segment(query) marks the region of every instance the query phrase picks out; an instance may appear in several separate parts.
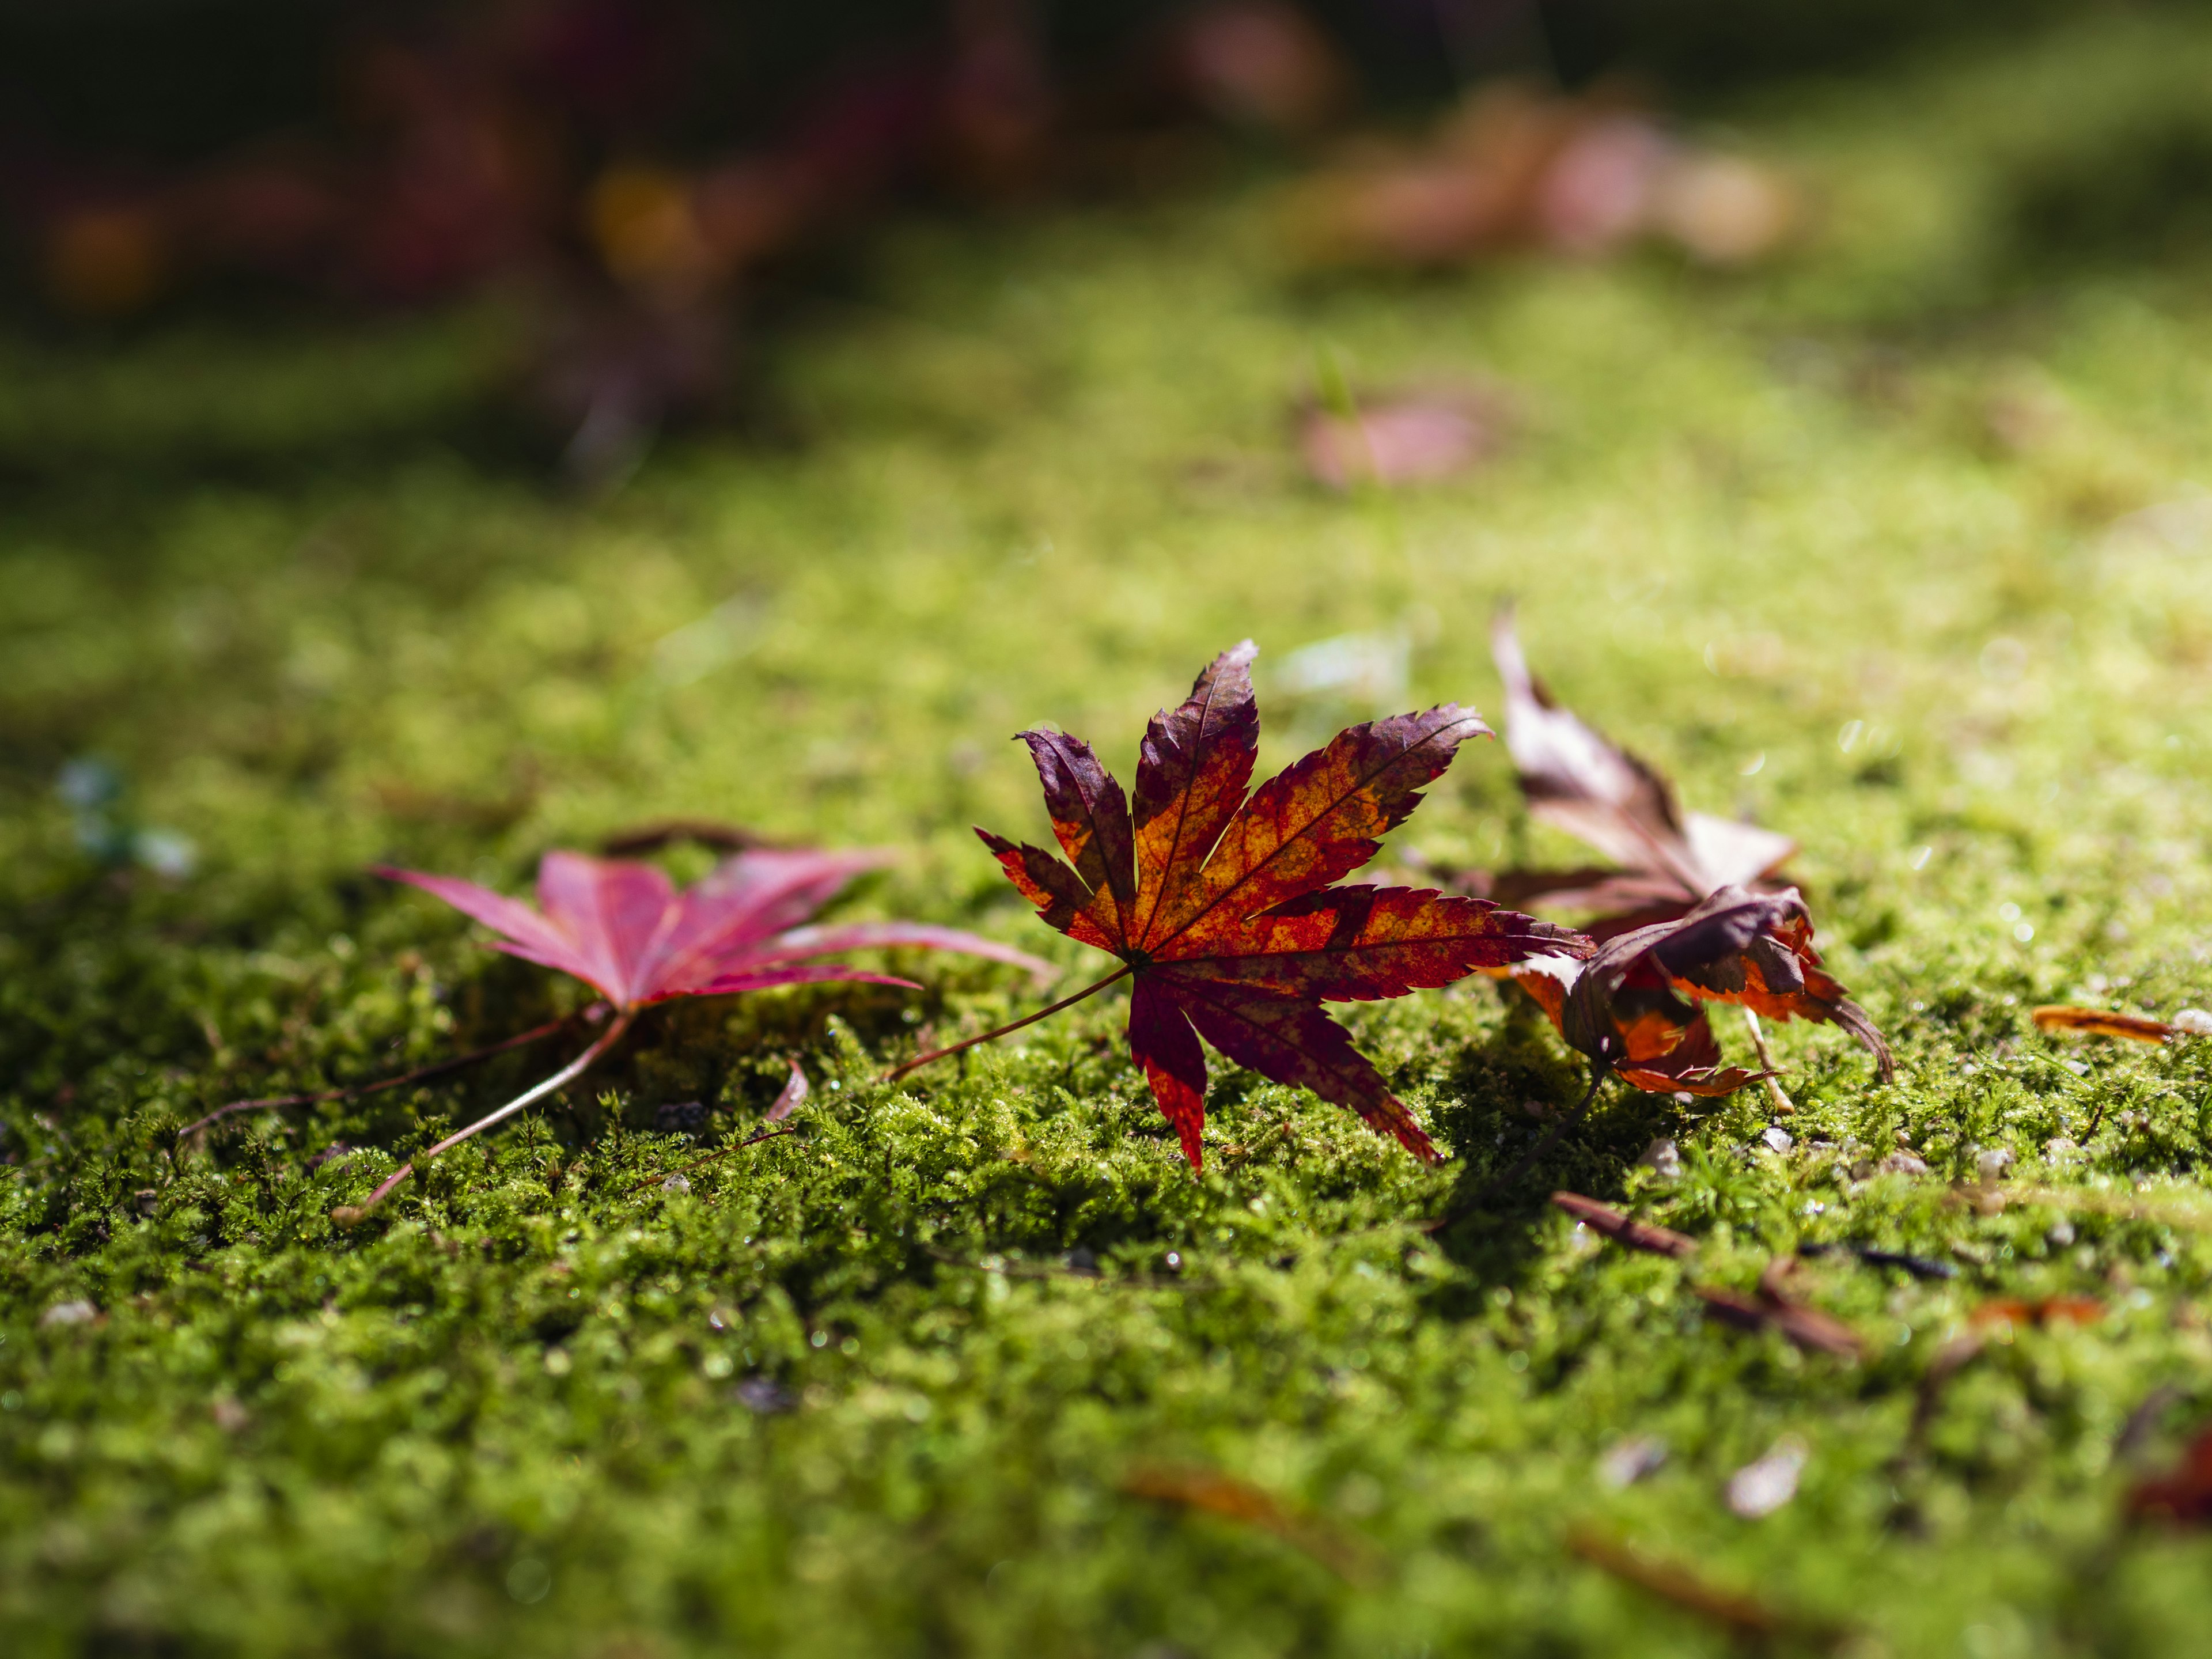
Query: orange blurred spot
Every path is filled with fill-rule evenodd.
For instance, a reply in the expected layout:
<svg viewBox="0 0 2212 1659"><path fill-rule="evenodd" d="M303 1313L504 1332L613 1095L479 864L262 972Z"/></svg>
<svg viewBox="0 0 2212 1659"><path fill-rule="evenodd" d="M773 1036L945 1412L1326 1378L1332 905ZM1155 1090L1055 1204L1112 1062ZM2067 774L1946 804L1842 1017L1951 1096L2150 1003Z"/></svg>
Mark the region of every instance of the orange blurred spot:
<svg viewBox="0 0 2212 1659"><path fill-rule="evenodd" d="M616 166L605 170L591 186L586 204L586 223L594 244L611 275L629 287L686 292L702 286L712 275L713 257L696 217L688 181L671 172L646 167Z"/></svg>
<svg viewBox="0 0 2212 1659"><path fill-rule="evenodd" d="M169 252L165 228L152 210L134 207L106 207L77 210L64 217L48 232L44 262L47 290L57 303L77 315L100 318L120 317L142 309L159 294L168 276Z"/></svg>
<svg viewBox="0 0 2212 1659"><path fill-rule="evenodd" d="M2100 1320L2106 1310L2104 1304L2092 1297L2062 1296L2036 1300L1999 1298L1980 1304L1969 1316L1969 1323L1979 1328L2000 1324L2045 1326L2060 1322L2083 1324Z"/></svg>

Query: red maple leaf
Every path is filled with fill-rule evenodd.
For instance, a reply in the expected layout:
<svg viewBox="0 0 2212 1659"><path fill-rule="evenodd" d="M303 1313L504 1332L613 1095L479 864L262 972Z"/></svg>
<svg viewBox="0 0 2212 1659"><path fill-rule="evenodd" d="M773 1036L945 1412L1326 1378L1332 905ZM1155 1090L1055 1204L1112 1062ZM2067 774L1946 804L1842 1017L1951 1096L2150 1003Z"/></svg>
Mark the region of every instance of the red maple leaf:
<svg viewBox="0 0 2212 1659"><path fill-rule="evenodd" d="M1437 1158L1429 1139L1320 1003L1393 998L1546 951L1578 957L1589 948L1583 936L1484 902L1413 889L1328 884L1369 861L1468 738L1491 734L1479 717L1452 704L1354 726L1249 793L1259 727L1249 672L1256 648L1248 641L1215 659L1181 707L1156 715L1140 749L1133 803L1081 739L1038 729L1024 732L1066 858L978 830L1012 879L1053 927L1122 960L1121 971L1056 1007L1132 976L1129 1045L1194 1169L1200 1167L1206 1073L1200 1035L1234 1062L1344 1106L1423 1158Z"/></svg>

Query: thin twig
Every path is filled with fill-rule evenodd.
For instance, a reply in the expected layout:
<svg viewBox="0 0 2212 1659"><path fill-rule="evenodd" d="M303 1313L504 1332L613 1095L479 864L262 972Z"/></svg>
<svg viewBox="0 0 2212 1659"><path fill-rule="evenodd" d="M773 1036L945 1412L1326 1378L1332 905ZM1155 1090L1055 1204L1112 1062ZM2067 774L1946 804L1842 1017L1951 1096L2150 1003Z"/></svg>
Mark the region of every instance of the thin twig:
<svg viewBox="0 0 2212 1659"><path fill-rule="evenodd" d="M799 1125L789 1127L760 1131L744 1139L714 1150L675 1170L662 1172L629 1189L629 1196L647 1190L668 1180L688 1175L690 1171L734 1152L769 1139L799 1133Z"/></svg>
<svg viewBox="0 0 2212 1659"><path fill-rule="evenodd" d="M918 1056L888 1072L881 1081L893 1083L919 1068L1034 1024L1083 1000L1128 976L1134 970L1126 963L1115 973L1030 1015L996 1029Z"/></svg>
<svg viewBox="0 0 2212 1659"><path fill-rule="evenodd" d="M570 1015L466 1054L374 1082L310 1093L233 1101L177 1131L175 1139L178 1143L230 1115L258 1109L279 1109L353 1098L422 1082L470 1066L548 1037L573 1024L579 1016Z"/></svg>
<svg viewBox="0 0 2212 1659"><path fill-rule="evenodd" d="M417 1156L424 1163L568 1084L583 1073L626 1033L634 1014L627 1011L617 1016L606 1032L562 1070ZM342 1225L354 1225L415 1171L416 1159L410 1159L377 1187L361 1206L340 1206L331 1211L331 1218Z"/></svg>
<svg viewBox="0 0 2212 1659"><path fill-rule="evenodd" d="M1746 1006L1741 1011L1763 1071L1765 1074L1763 1080L1770 1098L1778 1115L1794 1115L1796 1109L1776 1077L1777 1068L1767 1044L1761 1024L1755 1012Z"/></svg>
<svg viewBox="0 0 2212 1659"><path fill-rule="evenodd" d="M1548 1132L1516 1163L1423 1230L1434 1235L1448 1229L1499 1191L1516 1183L1532 1169L1589 1109L1610 1071L1606 1065L1595 1066L1589 1085L1583 1098L1571 1110L1558 1117Z"/></svg>
<svg viewBox="0 0 2212 1659"><path fill-rule="evenodd" d="M1689 1564L1650 1555L1583 1522L1569 1529L1566 1547L1584 1561L1614 1577L1717 1625L1753 1650L1762 1650L1780 1639L1791 1638L1821 1650L1840 1646L1853 1634L1850 1629L1771 1606L1757 1598L1713 1583Z"/></svg>
<svg viewBox="0 0 2212 1659"><path fill-rule="evenodd" d="M1628 1248L1680 1260L1694 1255L1699 1248L1697 1240L1664 1227L1637 1220L1599 1201L1565 1190L1552 1193L1550 1203L1577 1218L1578 1222Z"/></svg>

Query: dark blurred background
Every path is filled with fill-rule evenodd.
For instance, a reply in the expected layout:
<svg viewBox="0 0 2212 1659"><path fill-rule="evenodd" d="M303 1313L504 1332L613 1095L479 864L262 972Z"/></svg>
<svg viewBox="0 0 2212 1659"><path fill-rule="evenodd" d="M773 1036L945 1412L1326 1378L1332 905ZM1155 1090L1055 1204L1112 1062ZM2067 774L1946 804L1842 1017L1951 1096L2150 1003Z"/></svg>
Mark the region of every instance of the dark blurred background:
<svg viewBox="0 0 2212 1659"><path fill-rule="evenodd" d="M704 0L82 0L70 6L0 0L0 304L20 330L100 335L183 310L389 312L492 293L529 323L513 387L580 474L611 473L662 424L726 410L738 336L881 215L916 206L1007 214L1054 201L1158 191L1255 161L1315 175L1292 240L1316 263L1437 266L1533 244L1584 255L1656 238L1711 265L1753 263L1787 243L1799 215L1784 178L1686 147L1678 122L1780 83L1878 69L1887 59L2092 9L2043 0L841 0L834 5ZM2089 240L2132 223L2131 190L2168 230L2180 203L2212 201L2212 118L2184 118L2127 169L2048 181L2040 205L2057 240Z"/></svg>

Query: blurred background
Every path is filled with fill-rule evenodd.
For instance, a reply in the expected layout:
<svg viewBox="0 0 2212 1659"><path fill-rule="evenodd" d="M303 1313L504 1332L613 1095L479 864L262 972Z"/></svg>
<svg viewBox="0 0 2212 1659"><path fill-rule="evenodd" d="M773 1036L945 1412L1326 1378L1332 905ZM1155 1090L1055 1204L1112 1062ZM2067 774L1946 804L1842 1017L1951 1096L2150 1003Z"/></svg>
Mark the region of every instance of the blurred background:
<svg viewBox="0 0 2212 1659"><path fill-rule="evenodd" d="M748 347L795 299L836 283L839 262L886 216L922 211L1018 216L1054 204L1193 191L1256 168L1309 180L1282 213L1283 251L1310 267L1442 268L1535 246L1585 259L1656 241L1713 267L1767 260L1812 231L1820 204L1757 157L1691 141L1680 122L1820 76L1869 76L1911 54L2002 40L2071 15L2143 10L2039 0L1811 0L1779 9L1730 0L862 0L829 7L707 0L498 0L426 5L379 0L93 0L64 8L9 0L0 9L0 302L31 332L109 342L175 317L384 314L486 301L505 325L479 390L549 461L593 488L618 478L666 427L744 416ZM2008 210L2075 240L2161 234L2207 218L2212 116L2185 97L2071 164L2081 176L2022 177ZM39 466L36 437L0 446L0 465ZM1425 427L1407 441L1455 447Z"/></svg>
<svg viewBox="0 0 2212 1659"><path fill-rule="evenodd" d="M25 808L16 848L76 848L50 872L274 869L269 839L313 823L304 885L400 848L524 858L629 813L712 811L795 836L925 839L967 872L966 818L1026 799L1018 765L977 745L1024 721L1138 719L1226 640L1264 634L1270 696L1315 728L1408 697L1487 695L1481 617L1514 592L1553 660L1647 712L1638 744L1733 779L1743 761L1849 721L1929 732L1991 635L2021 644L2059 626L2098 548L2203 538L2205 277L2212 253L2212 6L2187 0L853 0L830 6L682 0L89 0L68 7L0 0L0 790ZM1463 839L1479 850L1518 820L1475 782ZM1740 683L1723 714L1679 664ZM1740 791L1791 787L1781 759Z"/></svg>

